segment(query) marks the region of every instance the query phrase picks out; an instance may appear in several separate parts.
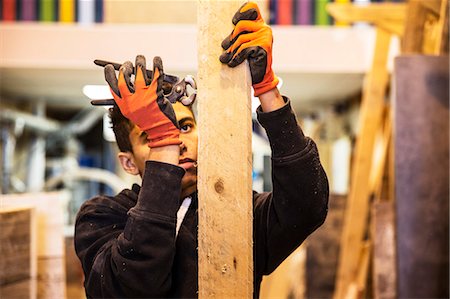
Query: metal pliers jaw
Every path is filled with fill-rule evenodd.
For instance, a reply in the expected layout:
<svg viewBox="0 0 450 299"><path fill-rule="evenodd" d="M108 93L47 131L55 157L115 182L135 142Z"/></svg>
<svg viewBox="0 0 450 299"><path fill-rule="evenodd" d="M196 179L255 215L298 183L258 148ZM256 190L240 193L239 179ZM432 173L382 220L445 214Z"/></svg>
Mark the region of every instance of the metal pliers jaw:
<svg viewBox="0 0 450 299"><path fill-rule="evenodd" d="M192 75L187 75L184 79L180 80L172 86L171 92L164 96L172 103L176 103L177 101L181 102L184 106L189 106L193 104L196 98L196 91L197 87L194 79ZM190 91L187 86L192 87Z"/></svg>
<svg viewBox="0 0 450 299"><path fill-rule="evenodd" d="M197 86L195 80L192 75L187 75L184 79L180 80L179 77L171 75L165 74L164 73L163 86L162 86L164 97L173 104L178 101L182 103L183 105L188 106L192 105L195 101L196 97L196 92ZM114 99L102 99L100 100L91 100L91 104L95 106L110 106L115 105ZM119 70L122 64L106 61L100 60L96 60L93 62L97 65L104 67L109 64L113 65L115 70ZM153 78L153 72L150 70L146 70L148 78ZM188 88L189 85L192 88Z"/></svg>

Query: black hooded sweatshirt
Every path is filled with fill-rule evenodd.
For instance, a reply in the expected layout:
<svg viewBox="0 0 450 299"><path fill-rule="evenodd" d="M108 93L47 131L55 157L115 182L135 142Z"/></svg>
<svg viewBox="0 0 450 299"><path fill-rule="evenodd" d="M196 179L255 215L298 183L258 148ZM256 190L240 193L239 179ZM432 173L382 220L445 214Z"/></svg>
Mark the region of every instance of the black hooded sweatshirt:
<svg viewBox="0 0 450 299"><path fill-rule="evenodd" d="M181 180L185 170L175 165L147 160L141 187L136 184L113 197L97 196L85 202L78 213L75 228L75 248L83 267L85 278L84 284L87 298L198 298L198 275L197 234L198 228L197 193L191 194L191 202L177 235L176 232L177 212L180 207ZM304 241L307 236L323 223L326 217L329 191L326 175L321 165L315 143L303 135L287 98L286 105L278 110L266 113L259 108L257 112L259 121L267 133L272 151L272 175L273 191L264 193L253 192L254 284L254 297L258 298L262 276L269 274Z"/></svg>

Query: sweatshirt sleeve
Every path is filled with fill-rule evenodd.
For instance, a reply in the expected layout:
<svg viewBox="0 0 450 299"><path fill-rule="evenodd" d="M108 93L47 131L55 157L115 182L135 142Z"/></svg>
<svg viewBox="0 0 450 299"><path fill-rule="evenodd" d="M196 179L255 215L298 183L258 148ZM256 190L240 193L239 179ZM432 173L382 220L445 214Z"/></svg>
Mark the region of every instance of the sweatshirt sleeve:
<svg viewBox="0 0 450 299"><path fill-rule="evenodd" d="M269 274L305 240L307 236L322 224L326 218L329 192L327 178L320 161L318 151L314 141L304 135L292 110L289 99L285 98L286 105L277 110L266 113L262 112L261 107L257 111L259 123L266 129L272 151L272 181L273 189L271 193L255 194L255 234L257 270L264 274Z"/></svg>
<svg viewBox="0 0 450 299"><path fill-rule="evenodd" d="M174 165L153 161L147 161L141 189L135 207L125 207L120 205L121 199L127 195L123 192L114 198L98 197L85 203L78 213L75 230L75 247L82 264L85 276L85 290L88 298L139 298L164 297L170 289L172 281L171 274L175 251L175 240L176 214L179 207L179 199L181 188L181 180L184 174L184 169Z"/></svg>

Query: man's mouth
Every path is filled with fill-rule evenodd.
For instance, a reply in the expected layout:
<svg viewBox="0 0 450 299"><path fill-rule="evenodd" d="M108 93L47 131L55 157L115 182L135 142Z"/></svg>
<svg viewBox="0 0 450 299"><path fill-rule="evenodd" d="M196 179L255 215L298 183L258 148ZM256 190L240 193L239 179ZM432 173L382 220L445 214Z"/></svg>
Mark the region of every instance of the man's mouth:
<svg viewBox="0 0 450 299"><path fill-rule="evenodd" d="M179 166L187 170L193 167L196 167L197 163L196 161L189 158L185 158L180 160L179 161Z"/></svg>

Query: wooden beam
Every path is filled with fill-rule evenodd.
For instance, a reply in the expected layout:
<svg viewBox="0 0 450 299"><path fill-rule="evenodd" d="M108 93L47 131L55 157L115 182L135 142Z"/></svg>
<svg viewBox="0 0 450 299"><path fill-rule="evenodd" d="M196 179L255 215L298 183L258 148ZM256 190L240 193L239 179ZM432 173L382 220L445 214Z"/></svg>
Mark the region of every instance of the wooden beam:
<svg viewBox="0 0 450 299"><path fill-rule="evenodd" d="M242 4L242 1L213 1L199 0L198 5L198 117L199 142L198 155L199 228L198 237L199 247L198 251L199 261L199 298L251 298L253 294L252 217L251 163L252 159L251 150L251 112L250 91L251 77L246 63L233 69L220 63L219 57L222 52L221 41L231 33L233 26L231 21L233 16Z"/></svg>
<svg viewBox="0 0 450 299"><path fill-rule="evenodd" d="M359 264L358 271L356 279L356 282L358 287L358 291L360 295L356 298L363 298L364 293L367 291L367 280L369 273L370 264L372 251L372 242L370 241L365 241L363 244L361 251Z"/></svg>
<svg viewBox="0 0 450 299"><path fill-rule="evenodd" d="M420 4L424 7L423 8L436 15L439 16L441 11L441 3L449 0L428 0L426 1L420 0ZM409 0L412 1L418 1L416 0Z"/></svg>
<svg viewBox="0 0 450 299"><path fill-rule="evenodd" d="M366 286L370 263L371 249L371 241L367 241L362 244L360 251L360 258L358 264L358 270L355 279L351 281L348 287L344 299L352 299L365 298Z"/></svg>
<svg viewBox="0 0 450 299"><path fill-rule="evenodd" d="M406 5L398 3L388 3L364 5L365 6L356 5L349 3L331 3L327 5L327 11L336 21L352 23L359 22L366 22L371 23L389 32L402 37L404 30L404 22L406 14Z"/></svg>
<svg viewBox="0 0 450 299"><path fill-rule="evenodd" d="M375 299L394 299L398 297L396 287L397 283L396 266L395 218L394 203L386 200L374 203L371 210L372 218L371 228L373 240L373 294Z"/></svg>
<svg viewBox="0 0 450 299"><path fill-rule="evenodd" d="M448 53L448 0L430 0L426 1L416 0L410 0L408 4L405 30L402 45L402 52L405 54L419 53L436 55Z"/></svg>
<svg viewBox="0 0 450 299"><path fill-rule="evenodd" d="M371 174L370 188L371 192L374 196L374 201L380 201L383 187L383 183L386 171L386 162L388 158L389 150L391 142L392 128L392 120L390 108L385 104L384 126L383 124L380 141L378 140L379 151L378 160L374 160L373 165L373 171Z"/></svg>
<svg viewBox="0 0 450 299"><path fill-rule="evenodd" d="M373 24L380 28L384 29L384 30L389 32L400 37L402 37L405 29L404 20L400 21L401 20L387 20L384 19L377 21Z"/></svg>
<svg viewBox="0 0 450 299"><path fill-rule="evenodd" d="M427 11L422 4L422 0L410 0L408 3L405 24L405 28L404 37L402 41L402 53L408 54L409 53L422 53L423 48L424 34L424 25L426 21L427 15Z"/></svg>
<svg viewBox="0 0 450 299"><path fill-rule="evenodd" d="M299 247L276 268L276 270L269 275L265 276L261 284L260 298L289 298L302 299L307 297L305 296L306 290L306 266L307 244L305 242Z"/></svg>
<svg viewBox="0 0 450 299"><path fill-rule="evenodd" d="M350 283L356 279L358 267L358 262L360 259L360 250L367 226L367 218L369 206L369 198L370 192L369 179L372 168L372 163L375 137L380 125L382 117L385 97L389 74L387 68L387 63L391 34L377 27L376 42L372 68L367 77L366 84L364 87L359 123L360 129L356 143L352 175L341 244L339 264L334 299L344 298Z"/></svg>
<svg viewBox="0 0 450 299"><path fill-rule="evenodd" d="M350 23L359 22L364 22L375 23L381 20L399 21L403 23L406 13L406 8L405 4L397 3L391 3L373 4L361 6L348 3L329 3L326 8L330 15L337 20Z"/></svg>
<svg viewBox="0 0 450 299"><path fill-rule="evenodd" d="M435 46L434 53L435 55L448 54L449 44L448 46L449 40L449 35L448 37L449 27L448 21L449 19L449 11L448 13L449 5L449 0L442 0L441 5L438 24L437 27L437 40Z"/></svg>

